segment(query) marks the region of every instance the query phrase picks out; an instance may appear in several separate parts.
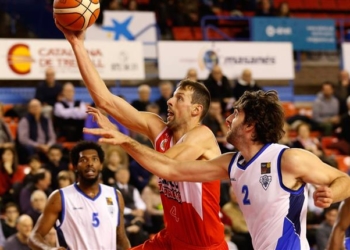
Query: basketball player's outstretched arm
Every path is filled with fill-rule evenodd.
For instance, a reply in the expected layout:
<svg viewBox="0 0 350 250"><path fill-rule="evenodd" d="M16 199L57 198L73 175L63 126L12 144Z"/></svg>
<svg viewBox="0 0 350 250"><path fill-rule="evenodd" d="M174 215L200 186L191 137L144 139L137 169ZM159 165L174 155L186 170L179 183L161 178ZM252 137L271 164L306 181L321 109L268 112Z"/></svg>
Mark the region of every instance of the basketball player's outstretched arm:
<svg viewBox="0 0 350 250"><path fill-rule="evenodd" d="M302 149L288 149L283 153L281 166L282 170L282 176L287 178L292 176L292 177L305 183L309 183L314 185L317 187L314 195L315 205L324 208L329 206L333 203L339 202L349 197L350 197L350 178L346 173L342 172L335 168L322 162L317 156L310 152Z"/></svg>
<svg viewBox="0 0 350 250"><path fill-rule="evenodd" d="M119 224L117 228L117 245L123 250L129 249L131 246L129 241L127 237L125 232L124 219L124 201L122 196L120 192L117 189L116 193L117 192L119 203Z"/></svg>
<svg viewBox="0 0 350 250"><path fill-rule="evenodd" d="M165 124L161 118L155 114L146 112L140 112L123 99L111 93L95 68L84 46L84 39L85 31L71 31L66 29L56 22L56 26L62 31L68 41L71 45L75 55L81 75L87 88L97 107L101 108L130 130L146 135L149 138L153 140L158 133L165 127Z"/></svg>
<svg viewBox="0 0 350 250"><path fill-rule="evenodd" d="M61 247L53 248L45 242L44 238L55 224L62 209L61 204L61 197L58 190L51 194L48 200L45 208L43 212L40 216L29 238L28 243L30 249L35 250L63 250L67 248Z"/></svg>
<svg viewBox="0 0 350 250"><path fill-rule="evenodd" d="M340 208L339 206L338 216L329 239L329 243L328 250L337 250L344 249L344 244L345 232L350 226L350 198L348 198L348 199L341 203Z"/></svg>
<svg viewBox="0 0 350 250"><path fill-rule="evenodd" d="M146 146L141 144L129 137L117 131L102 129L84 129L84 132L93 134L103 136L100 140L101 143L105 143L113 145L119 145L139 163L146 169L159 177L172 181L180 181L203 182L224 179L228 179L228 171L227 173L228 166L233 156L233 153L228 153L217 157L211 160L185 161L184 156L186 154L185 149L176 155L167 156L166 154L162 154ZM189 147L188 151L198 155L189 157L191 159L198 156L201 149L196 148L193 152ZM199 146L194 141L192 146L195 148ZM177 158L176 160L171 158Z"/></svg>

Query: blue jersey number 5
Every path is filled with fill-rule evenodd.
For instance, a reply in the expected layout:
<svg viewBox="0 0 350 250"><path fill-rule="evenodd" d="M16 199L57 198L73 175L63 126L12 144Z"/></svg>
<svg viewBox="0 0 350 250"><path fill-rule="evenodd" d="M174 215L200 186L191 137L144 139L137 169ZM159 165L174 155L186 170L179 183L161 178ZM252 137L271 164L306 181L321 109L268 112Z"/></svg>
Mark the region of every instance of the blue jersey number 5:
<svg viewBox="0 0 350 250"><path fill-rule="evenodd" d="M98 213L93 213L92 216L92 223L93 227L98 227L100 223L99 219L98 218Z"/></svg>
<svg viewBox="0 0 350 250"><path fill-rule="evenodd" d="M245 205L250 205L251 203L250 204L250 199L248 198L249 196L249 192L248 187L249 186L245 185L243 186L242 187L242 193L244 194L243 203Z"/></svg>

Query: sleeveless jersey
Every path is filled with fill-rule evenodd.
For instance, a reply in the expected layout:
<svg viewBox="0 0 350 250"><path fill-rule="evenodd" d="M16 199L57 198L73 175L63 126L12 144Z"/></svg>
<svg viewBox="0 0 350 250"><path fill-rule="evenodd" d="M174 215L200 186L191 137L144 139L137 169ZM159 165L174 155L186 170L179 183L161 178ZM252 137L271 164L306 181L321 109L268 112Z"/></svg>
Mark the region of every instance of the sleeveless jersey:
<svg viewBox="0 0 350 250"><path fill-rule="evenodd" d="M160 193L164 211L164 218L166 225L166 229L169 235L189 245L201 247L208 247L218 245L224 241L223 226L219 217L220 208L219 204L220 192L220 181L216 181L203 183L185 182L174 182L159 178L159 183ZM171 131L166 127L155 140L155 149L159 152L163 153L174 145Z"/></svg>
<svg viewBox="0 0 350 250"><path fill-rule="evenodd" d="M307 211L308 195L305 184L296 191L288 189L282 182L281 167L281 157L287 146L276 144L267 144L248 162L243 165L244 161L243 157L239 152L234 155L230 163L228 171L232 186L237 198L237 201L242 211L252 238L253 245L255 250L303 250L310 249L306 236L306 215Z"/></svg>
<svg viewBox="0 0 350 250"><path fill-rule="evenodd" d="M98 194L95 198L91 198L81 191L77 184L74 184L59 190L62 202L62 210L61 217L57 224L57 232L59 240L59 245L67 247L72 250L78 249L81 250L86 249L96 250L94 249L105 250L116 249L117 242L116 235L116 228L119 223L119 203L117 194L115 188L100 184L100 189Z"/></svg>
<svg viewBox="0 0 350 250"><path fill-rule="evenodd" d="M344 243L345 247L346 250L350 250L350 227L346 230L345 235L345 239Z"/></svg>

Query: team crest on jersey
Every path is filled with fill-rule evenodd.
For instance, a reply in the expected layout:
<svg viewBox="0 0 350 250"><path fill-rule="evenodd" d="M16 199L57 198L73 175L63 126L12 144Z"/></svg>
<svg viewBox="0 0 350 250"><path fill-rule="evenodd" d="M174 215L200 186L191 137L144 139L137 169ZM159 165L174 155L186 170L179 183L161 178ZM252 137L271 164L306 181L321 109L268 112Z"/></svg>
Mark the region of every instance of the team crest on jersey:
<svg viewBox="0 0 350 250"><path fill-rule="evenodd" d="M107 205L113 205L113 201L111 197L106 197Z"/></svg>
<svg viewBox="0 0 350 250"><path fill-rule="evenodd" d="M267 190L268 187L272 180L272 177L267 175L262 175L264 176L261 176L259 181L264 189Z"/></svg>
<svg viewBox="0 0 350 250"><path fill-rule="evenodd" d="M159 178L159 187L160 193L163 193L167 198L176 200L177 201L180 203L182 202L181 195L178 184L177 182L168 181L163 179Z"/></svg>
<svg viewBox="0 0 350 250"><path fill-rule="evenodd" d="M264 174L270 174L271 172L271 162L267 162L265 163L261 163L261 172L262 176Z"/></svg>
<svg viewBox="0 0 350 250"><path fill-rule="evenodd" d="M160 144L160 149L163 151L165 151L165 146L168 141L168 139L163 139Z"/></svg>

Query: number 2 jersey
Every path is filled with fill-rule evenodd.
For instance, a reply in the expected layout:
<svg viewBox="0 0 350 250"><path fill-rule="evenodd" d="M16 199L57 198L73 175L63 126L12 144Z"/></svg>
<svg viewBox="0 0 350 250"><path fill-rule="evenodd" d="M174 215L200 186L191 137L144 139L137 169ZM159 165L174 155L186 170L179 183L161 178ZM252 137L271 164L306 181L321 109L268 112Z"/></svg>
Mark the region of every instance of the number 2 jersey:
<svg viewBox="0 0 350 250"><path fill-rule="evenodd" d="M222 244L224 240L223 227L219 217L220 208L219 204L220 194L220 181L216 181L203 183L185 182L172 182L159 178L159 183L160 193L164 211L164 217L167 231L169 236L174 237L178 240L188 245L202 247L209 247ZM173 146L173 138L170 130L167 128L155 139L155 149L159 152L163 153Z"/></svg>
<svg viewBox="0 0 350 250"><path fill-rule="evenodd" d="M81 191L78 185L74 184L59 190L61 196L62 206L62 212L56 227L60 246L64 246L71 250L98 250L106 250L117 249L116 229L119 223L119 206L118 197L115 188L100 184L99 187L99 192L95 198L91 198Z"/></svg>
<svg viewBox="0 0 350 250"><path fill-rule="evenodd" d="M229 166L229 174L232 186L237 198L237 201L244 215L250 233L252 237L253 246L255 250L303 250L310 249L306 236L306 219L308 195L306 186L304 185L295 191L284 186L282 182L281 167L281 158L286 146L277 144L267 144L249 161L243 164L244 160L242 156L239 152L234 155Z"/></svg>

